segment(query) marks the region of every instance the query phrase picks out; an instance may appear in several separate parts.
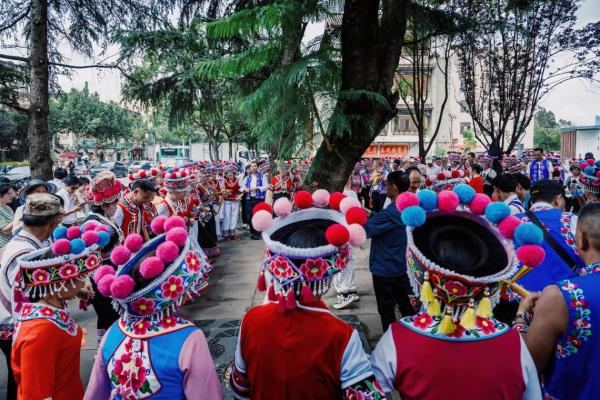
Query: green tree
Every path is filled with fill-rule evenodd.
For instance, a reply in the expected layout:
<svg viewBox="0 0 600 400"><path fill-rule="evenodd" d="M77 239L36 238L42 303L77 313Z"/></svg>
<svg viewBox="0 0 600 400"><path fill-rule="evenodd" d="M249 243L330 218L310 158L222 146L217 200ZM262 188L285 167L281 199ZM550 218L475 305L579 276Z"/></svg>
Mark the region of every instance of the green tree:
<svg viewBox="0 0 600 400"><path fill-rule="evenodd" d="M558 123L556 122L556 118L553 112L545 109L544 107L540 107L535 115L534 126L534 147L540 147L547 151L556 151L560 150L561 142L561 138L560 127L572 126L571 121L560 119Z"/></svg>
<svg viewBox="0 0 600 400"><path fill-rule="evenodd" d="M25 113L11 110L0 110L0 149L8 153L9 158L16 161L20 161L27 158L29 145L27 139L27 116Z"/></svg>

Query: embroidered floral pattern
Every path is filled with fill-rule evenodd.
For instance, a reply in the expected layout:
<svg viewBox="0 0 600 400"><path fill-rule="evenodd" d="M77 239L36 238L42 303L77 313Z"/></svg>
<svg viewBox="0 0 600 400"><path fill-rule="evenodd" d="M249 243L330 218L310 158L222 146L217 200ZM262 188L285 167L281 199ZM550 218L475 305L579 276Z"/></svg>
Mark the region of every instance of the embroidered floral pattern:
<svg viewBox="0 0 600 400"><path fill-rule="evenodd" d="M37 270L32 273L32 279L35 284L39 284L46 283L50 281L50 275L47 271L43 270Z"/></svg>
<svg viewBox="0 0 600 400"><path fill-rule="evenodd" d="M570 309L571 320L573 325L569 328L567 333L557 344L555 354L556 358L565 358L577 354L586 341L592 336L591 317L591 311L588 307L588 304L584 296L583 290L576 284L567 279L560 282L559 287L568 295L569 301L567 305Z"/></svg>
<svg viewBox="0 0 600 400"><path fill-rule="evenodd" d="M426 329L430 327L433 323L433 318L425 312L422 313L414 316L413 315L412 321L415 327L419 329Z"/></svg>
<svg viewBox="0 0 600 400"><path fill-rule="evenodd" d="M68 279L72 279L77 276L85 274L94 270L99 266L99 260L97 256L93 254L68 263L59 262L59 264L51 265L30 270L24 269L21 271L26 285L36 286L37 285L44 285L49 283L60 282Z"/></svg>
<svg viewBox="0 0 600 400"><path fill-rule="evenodd" d="M67 310L62 310L49 306L38 304L27 303L23 305L20 315L17 318L18 323L25 321L36 319L44 319L52 322L59 328L72 336L77 335L77 325Z"/></svg>
<svg viewBox="0 0 600 400"><path fill-rule="evenodd" d="M379 400L385 398L385 394L377 381L374 376L371 376L346 388L344 394L344 400Z"/></svg>
<svg viewBox="0 0 600 400"><path fill-rule="evenodd" d="M192 251L189 251L185 259L186 264L189 271L193 273L197 273L200 268L201 264L199 257Z"/></svg>
<svg viewBox="0 0 600 400"><path fill-rule="evenodd" d="M584 276L589 274L594 273L600 272L600 263L593 263L579 270L578 273L580 276Z"/></svg>
<svg viewBox="0 0 600 400"><path fill-rule="evenodd" d="M497 336L506 332L510 329L509 326L493 318L482 318L478 317L474 328L468 330L464 328L457 322L455 324L455 331L450 334L442 334L438 332L439 326L441 322L441 317L431 317L426 312L413 316L403 317L399 322L410 329L428 336L440 338L447 340L467 341L482 340Z"/></svg>
<svg viewBox="0 0 600 400"><path fill-rule="evenodd" d="M564 237L568 245L577 253L575 237L571 229L571 220L572 216L573 216L571 212L564 212L561 217L561 233Z"/></svg>
<svg viewBox="0 0 600 400"><path fill-rule="evenodd" d="M326 273L329 268L329 266L325 260L321 258L316 259L308 259L300 266L300 270L303 276L309 280L318 280L322 278Z"/></svg>
<svg viewBox="0 0 600 400"><path fill-rule="evenodd" d="M430 281L432 286L440 298L447 304L454 306L466 305L471 298L475 298L484 290L485 285L478 286L473 284L467 286L459 280L459 278L451 276L447 276L437 271L429 270ZM423 270L427 270L419 261L415 257L415 261Z"/></svg>
<svg viewBox="0 0 600 400"><path fill-rule="evenodd" d="M290 264L284 257L278 256L273 260L269 266L270 270L274 276L281 280L292 278L294 275L294 271Z"/></svg>
<svg viewBox="0 0 600 400"><path fill-rule="evenodd" d="M135 311L141 315L149 315L154 313L155 311L155 302L152 300L144 298L139 298L141 299L136 300L131 303L132 305L133 310Z"/></svg>
<svg viewBox="0 0 600 400"><path fill-rule="evenodd" d="M160 286L163 291L163 297L168 298L173 300L178 298L184 291L183 279L179 276L171 276Z"/></svg>
<svg viewBox="0 0 600 400"><path fill-rule="evenodd" d="M97 266L98 268L99 262L98 257L97 257L93 254L89 256L85 262L85 266L90 270L95 269Z"/></svg>
<svg viewBox="0 0 600 400"><path fill-rule="evenodd" d="M339 253L336 257L334 263L336 268L343 270L348 264L350 260L350 248L348 247L344 247Z"/></svg>
<svg viewBox="0 0 600 400"><path fill-rule="evenodd" d="M64 266L59 269L59 276L64 279L69 278L71 278L77 275L78 269L76 266L70 263L66 263Z"/></svg>

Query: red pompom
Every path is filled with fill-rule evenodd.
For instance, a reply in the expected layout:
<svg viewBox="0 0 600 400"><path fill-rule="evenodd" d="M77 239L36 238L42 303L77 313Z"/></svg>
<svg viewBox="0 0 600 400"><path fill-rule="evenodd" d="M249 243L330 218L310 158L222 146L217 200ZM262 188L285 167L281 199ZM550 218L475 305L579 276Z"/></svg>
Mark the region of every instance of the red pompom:
<svg viewBox="0 0 600 400"><path fill-rule="evenodd" d="M146 172L145 170L141 170L140 172L139 170L139 174L140 178L145 178L146 176Z"/></svg>
<svg viewBox="0 0 600 400"><path fill-rule="evenodd" d="M477 193L469 205L470 210L474 213L480 215L484 213L487 206L491 201L489 197L485 194L481 193Z"/></svg>
<svg viewBox="0 0 600 400"><path fill-rule="evenodd" d="M503 236L508 239L513 239L515 229L521 224L521 220L515 216L511 215L502 220L498 225L498 229Z"/></svg>
<svg viewBox="0 0 600 400"><path fill-rule="evenodd" d="M263 292L268 289L267 288L266 285L266 281L265 277L263 273L262 272L259 276L257 284L257 289L259 292Z"/></svg>
<svg viewBox="0 0 600 400"><path fill-rule="evenodd" d="M528 267L533 268L537 267L542 263L545 257L545 251L541 246L537 245L528 244L526 245L522 245L517 251L517 257L522 264Z"/></svg>
<svg viewBox="0 0 600 400"><path fill-rule="evenodd" d="M594 166L595 164L595 160L593 159L589 159L588 158L587 163L590 166Z"/></svg>
<svg viewBox="0 0 600 400"><path fill-rule="evenodd" d="M145 258L142 262L139 270L141 275L146 279L150 279L154 278L159 275L163 272L165 267L162 261L156 256Z"/></svg>
<svg viewBox="0 0 600 400"><path fill-rule="evenodd" d="M157 216L152 220L151 224L151 228L153 232L157 235L164 233L164 225L168 217L164 216Z"/></svg>
<svg viewBox="0 0 600 400"><path fill-rule="evenodd" d="M452 178L459 178L460 176L460 171L458 170L453 170L451 173Z"/></svg>
<svg viewBox="0 0 600 400"><path fill-rule="evenodd" d="M71 240L76 239L81 237L81 231L79 227L77 226L72 226L67 229L67 238Z"/></svg>
<svg viewBox="0 0 600 400"><path fill-rule="evenodd" d="M354 224L364 225L367 221L368 217L366 211L363 209L359 207L353 207L349 209L345 215L346 220L349 225Z"/></svg>
<svg viewBox="0 0 600 400"><path fill-rule="evenodd" d="M165 264L169 264L173 262L179 255L179 247L173 242L167 240L158 246L156 250L156 254L159 259Z"/></svg>
<svg viewBox="0 0 600 400"><path fill-rule="evenodd" d="M184 219L182 217L178 216L172 216L165 221L164 226L164 230L167 232L175 228L184 228L186 227L186 223Z"/></svg>
<svg viewBox="0 0 600 400"><path fill-rule="evenodd" d="M272 208L268 203L264 202L259 202L261 203L256 204L252 210L252 215L261 210L268 211L266 212L271 213L273 212Z"/></svg>
<svg viewBox="0 0 600 400"><path fill-rule="evenodd" d="M306 191L298 191L294 196L294 197L293 201L297 208L302 209L306 209L312 207L313 203L312 194Z"/></svg>
<svg viewBox="0 0 600 400"><path fill-rule="evenodd" d="M154 169L151 170L151 175L154 176L156 176L158 174L158 170Z"/></svg>
<svg viewBox="0 0 600 400"><path fill-rule="evenodd" d="M131 253L126 247L121 245L114 248L111 253L110 258L111 262L116 265L122 265L126 263L129 259L131 255Z"/></svg>
<svg viewBox="0 0 600 400"><path fill-rule="evenodd" d="M432 185L432 184L431 180L427 179L425 181L425 185L428 187Z"/></svg>
<svg viewBox="0 0 600 400"><path fill-rule="evenodd" d="M88 231L83 233L82 238L86 246L90 246L99 242L99 236L97 232L93 231Z"/></svg>
<svg viewBox="0 0 600 400"><path fill-rule="evenodd" d="M396 205L397 209L401 212L406 208L412 206L419 206L420 203L418 198L415 193L409 192L404 192L400 194L399 194L396 199Z"/></svg>
<svg viewBox="0 0 600 400"><path fill-rule="evenodd" d="M135 285L133 278L128 275L123 275L115 278L110 286L110 291L113 297L117 299L123 299L129 296L132 292Z"/></svg>
<svg viewBox="0 0 600 400"><path fill-rule="evenodd" d="M330 194L329 204L330 208L336 210L340 211L340 202L346 197L343 193L339 192L334 192Z"/></svg>
<svg viewBox="0 0 600 400"><path fill-rule="evenodd" d="M349 241L349 233L348 229L344 226L340 224L334 224L329 227L325 232L326 240L332 245L337 247L341 246L345 244Z"/></svg>
<svg viewBox="0 0 600 400"><path fill-rule="evenodd" d="M176 244L177 246L182 247L186 244L188 237L187 231L183 228L179 227L175 227L167 232L166 239Z"/></svg>
<svg viewBox="0 0 600 400"><path fill-rule="evenodd" d="M460 200L458 196L455 192L448 190L443 190L438 195L438 207L440 211L445 212L454 212L460 203Z"/></svg>
<svg viewBox="0 0 600 400"><path fill-rule="evenodd" d="M52 252L56 255L61 255L68 254L70 251L70 241L67 239L59 239L52 244Z"/></svg>
<svg viewBox="0 0 600 400"><path fill-rule="evenodd" d="M143 239L141 235L134 233L132 233L127 236L124 242L124 244L132 253L136 253L142 248L143 244Z"/></svg>
<svg viewBox="0 0 600 400"><path fill-rule="evenodd" d="M445 180L446 177L444 173L442 172L438 173L437 176L438 180Z"/></svg>

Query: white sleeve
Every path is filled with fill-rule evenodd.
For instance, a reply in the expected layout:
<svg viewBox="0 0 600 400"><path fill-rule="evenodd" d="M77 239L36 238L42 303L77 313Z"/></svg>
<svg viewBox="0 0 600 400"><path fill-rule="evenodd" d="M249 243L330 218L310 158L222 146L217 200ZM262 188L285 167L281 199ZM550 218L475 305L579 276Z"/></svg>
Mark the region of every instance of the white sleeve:
<svg viewBox="0 0 600 400"><path fill-rule="evenodd" d="M119 207L117 207L116 211L113 217L112 217L119 227L121 227L123 222L124 216L122 209Z"/></svg>
<svg viewBox="0 0 600 400"><path fill-rule="evenodd" d="M341 388L344 389L361 381L373 375L371 364L368 356L364 350L359 336L357 331L353 330L352 334L344 352L342 359L340 372Z"/></svg>
<svg viewBox="0 0 600 400"><path fill-rule="evenodd" d="M542 400L542 395L537 370L533 360L521 335L520 336L521 354L520 356L523 378L525 385L525 390L523 393L522 400Z"/></svg>
<svg viewBox="0 0 600 400"><path fill-rule="evenodd" d="M396 357L397 351L393 338L391 325L381 338L371 355L371 361L374 374L382 389L385 393L389 393L395 391L395 379L397 367L397 361Z"/></svg>

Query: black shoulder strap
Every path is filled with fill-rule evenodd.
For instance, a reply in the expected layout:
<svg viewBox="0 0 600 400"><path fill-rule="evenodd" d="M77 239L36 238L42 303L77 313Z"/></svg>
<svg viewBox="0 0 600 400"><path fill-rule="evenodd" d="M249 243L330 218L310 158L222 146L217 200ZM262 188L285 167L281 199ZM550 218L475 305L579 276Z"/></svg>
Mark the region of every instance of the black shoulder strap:
<svg viewBox="0 0 600 400"><path fill-rule="evenodd" d="M544 235L544 239L561 259L562 259L565 264L568 265L573 272L576 272L577 267L573 260L568 254L564 248L558 244L558 243L554 238L543 225L537 216L530 209L525 213L529 220L541 229Z"/></svg>

